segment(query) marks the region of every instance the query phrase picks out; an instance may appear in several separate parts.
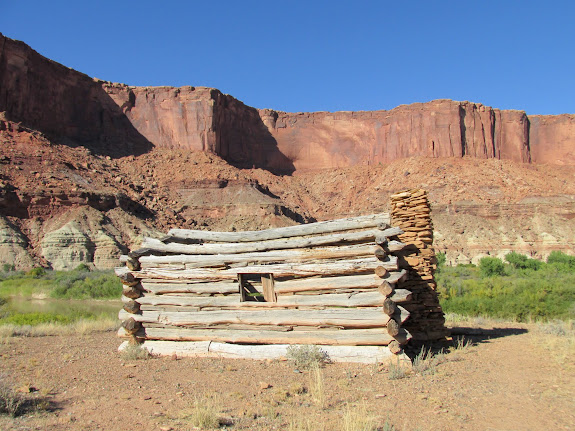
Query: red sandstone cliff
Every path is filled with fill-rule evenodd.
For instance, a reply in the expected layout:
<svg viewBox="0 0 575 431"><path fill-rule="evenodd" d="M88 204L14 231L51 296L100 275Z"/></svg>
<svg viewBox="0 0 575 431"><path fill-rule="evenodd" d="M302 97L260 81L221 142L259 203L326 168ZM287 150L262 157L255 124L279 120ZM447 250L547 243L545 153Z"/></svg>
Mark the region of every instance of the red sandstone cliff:
<svg viewBox="0 0 575 431"><path fill-rule="evenodd" d="M397 159L415 156L436 157L470 156L483 159L494 158L523 162L537 162L557 164L575 164L575 115L527 117L524 112L500 110L474 103L443 100L400 106L390 111L290 113L254 109L215 89L200 87L134 87L95 80L43 57L23 43L0 35L0 111L5 111L7 118L42 132L58 142L84 145L99 153L120 156L145 153L153 147L191 149L216 153L237 166L246 167L256 166L279 172L388 163Z"/></svg>

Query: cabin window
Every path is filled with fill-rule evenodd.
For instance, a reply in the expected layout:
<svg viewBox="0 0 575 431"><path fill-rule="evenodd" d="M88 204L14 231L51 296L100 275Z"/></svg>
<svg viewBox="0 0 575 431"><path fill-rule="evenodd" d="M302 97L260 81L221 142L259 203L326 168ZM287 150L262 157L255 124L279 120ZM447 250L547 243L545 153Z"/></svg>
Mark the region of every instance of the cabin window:
<svg viewBox="0 0 575 431"><path fill-rule="evenodd" d="M241 302L253 301L254 302L277 302L276 295L274 289L274 281L273 274L270 273L266 274L256 274L244 273L242 274L238 274L238 279L241 298Z"/></svg>

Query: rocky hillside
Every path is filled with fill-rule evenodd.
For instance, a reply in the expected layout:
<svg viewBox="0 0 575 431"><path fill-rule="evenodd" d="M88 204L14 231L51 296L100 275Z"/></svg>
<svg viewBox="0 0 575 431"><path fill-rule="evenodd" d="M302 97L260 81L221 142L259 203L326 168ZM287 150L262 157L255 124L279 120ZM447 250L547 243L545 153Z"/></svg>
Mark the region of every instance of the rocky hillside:
<svg viewBox="0 0 575 431"><path fill-rule="evenodd" d="M527 116L524 112L498 110L475 103L444 100L401 106L390 111L318 113L288 113L251 108L213 88L134 87L93 79L41 56L23 43L0 36L0 262L22 268L40 264L58 269L72 268L85 261L100 268L114 266L118 255L137 243L142 235L157 235L173 226L226 230L254 229L387 210L389 194L407 187L427 188L433 204L437 248L446 251L450 261L465 262L489 253L500 254L513 250L542 257L555 248L573 253L575 246L575 115Z"/></svg>

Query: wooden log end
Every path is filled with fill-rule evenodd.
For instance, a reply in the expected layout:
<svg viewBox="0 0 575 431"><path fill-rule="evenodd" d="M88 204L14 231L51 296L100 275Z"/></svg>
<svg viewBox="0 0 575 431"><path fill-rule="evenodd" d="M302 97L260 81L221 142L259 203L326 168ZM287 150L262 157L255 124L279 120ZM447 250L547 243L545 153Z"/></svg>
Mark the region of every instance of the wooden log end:
<svg viewBox="0 0 575 431"><path fill-rule="evenodd" d="M390 319L387 324L386 326L388 334L392 337L396 337L399 333L400 331L400 327L399 323L395 320L394 319Z"/></svg>
<svg viewBox="0 0 575 431"><path fill-rule="evenodd" d="M383 303L383 312L389 316L393 315L397 310L397 306L394 301L389 298L386 298Z"/></svg>
<svg viewBox="0 0 575 431"><path fill-rule="evenodd" d="M128 258L125 263L127 268L132 271L139 271L141 268L140 262L136 259L135 259L128 257Z"/></svg>
<svg viewBox="0 0 575 431"><path fill-rule="evenodd" d="M389 282L385 281L383 281L383 282L379 287L378 285L378 290L383 296L388 297L392 296L394 292L394 288L393 287Z"/></svg>
<svg viewBox="0 0 575 431"><path fill-rule="evenodd" d="M142 296L142 292L141 291L138 287L134 286L128 286L124 285L123 288L122 294L126 297L132 299L136 299Z"/></svg>
<svg viewBox="0 0 575 431"><path fill-rule="evenodd" d="M387 257L388 253L387 252L383 247L378 245L375 249L374 252L375 255L377 259L382 260L383 260Z"/></svg>
<svg viewBox="0 0 575 431"><path fill-rule="evenodd" d="M130 317L130 318L123 321L121 325L124 330L129 334L132 335L136 334L141 327L141 323Z"/></svg>
<svg viewBox="0 0 575 431"><path fill-rule="evenodd" d="M123 309L127 312L132 314L136 314L139 313L140 309L140 304L132 300L133 301L125 302L123 305Z"/></svg>
<svg viewBox="0 0 575 431"><path fill-rule="evenodd" d="M385 267L381 266L377 266L375 269L375 273L378 277L382 278L386 276L388 274L388 270Z"/></svg>
<svg viewBox="0 0 575 431"><path fill-rule="evenodd" d="M388 347L391 353L395 354L399 354L402 353L403 349L399 342L396 340L392 340L388 346Z"/></svg>

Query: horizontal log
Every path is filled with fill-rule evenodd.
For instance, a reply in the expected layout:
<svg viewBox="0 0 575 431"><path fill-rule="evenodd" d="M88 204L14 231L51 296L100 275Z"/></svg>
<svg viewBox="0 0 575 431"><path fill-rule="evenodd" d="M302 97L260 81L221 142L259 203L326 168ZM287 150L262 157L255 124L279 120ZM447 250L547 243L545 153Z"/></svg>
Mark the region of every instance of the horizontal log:
<svg viewBox="0 0 575 431"><path fill-rule="evenodd" d="M239 287L237 281L225 281L201 283L179 283L172 281L168 283L164 278L161 283L159 283L148 281L142 281L142 286L145 291L158 295L177 293L181 294L185 293L196 294L228 294L239 293Z"/></svg>
<svg viewBox="0 0 575 431"><path fill-rule="evenodd" d="M253 345L232 344L207 341L165 341L147 340L141 345L152 354L159 355L185 357L213 357L236 358L265 360L270 359L286 359L287 351L289 344ZM409 364L409 359L405 354L398 355L392 354L386 346L322 346L322 350L326 352L332 362L344 362L373 364L378 363L396 363L400 361ZM120 351L128 347L128 342L124 342L119 346Z"/></svg>
<svg viewBox="0 0 575 431"><path fill-rule="evenodd" d="M382 279L373 274L366 274L364 275L357 275L333 277L314 277L304 278L282 281L276 281L275 286L276 293L281 294L309 291L339 289L363 289L376 288L382 283ZM406 270L390 273L386 281L392 284L406 275Z"/></svg>
<svg viewBox="0 0 575 431"><path fill-rule="evenodd" d="M382 261L372 257L334 261L324 261L312 264L296 264L292 263L263 265L250 265L222 270L211 268L197 268L182 270L175 270L150 268L132 273L135 278L191 279L199 280L204 279L212 280L217 279L225 280L236 279L239 273L263 274L271 273L276 277L309 276L322 275L321 276L351 274L372 271L377 267L381 266L389 270L398 270L398 259L394 256L389 256L386 260Z"/></svg>
<svg viewBox="0 0 575 431"><path fill-rule="evenodd" d="M363 216L305 224L264 230L256 231L230 232L215 232L195 230L179 229L172 229L168 232L168 236L164 241L177 240L193 240L201 242L248 242L263 241L284 238L327 233L375 227L381 223L385 223L389 224L390 220L389 212L371 215Z"/></svg>
<svg viewBox="0 0 575 431"><path fill-rule="evenodd" d="M186 312L160 311L142 311L138 314L129 315L122 309L119 314L120 321L132 317L139 322L162 323L179 326L198 325L241 324L248 324L259 325L266 324L286 326L330 326L360 329L383 327L387 325L389 317L382 312L381 307L357 309L294 310L241 310ZM402 318L408 319L410 313L398 306L402 311Z"/></svg>
<svg viewBox="0 0 575 431"><path fill-rule="evenodd" d="M314 331L293 331L285 332L260 330L256 331L244 330L244 331L220 329L193 329L177 327L170 327L166 328L144 328L137 335L150 340L192 341L212 341L245 344L303 344L326 345L387 345L395 339L389 336L384 328L371 329ZM406 332L405 343L411 335Z"/></svg>
<svg viewBox="0 0 575 431"><path fill-rule="evenodd" d="M151 238L145 238L142 244L142 251L135 250L132 254L138 254L142 255L147 254L166 253L181 254L201 254L205 255L214 254L227 254L256 252L274 250L302 248L348 243L368 242L373 243L375 239L376 235L383 235L382 231L375 229L348 233L341 233L307 237L302 237L284 238L264 241L237 243L193 244L189 244L171 243L167 244L159 240Z"/></svg>
<svg viewBox="0 0 575 431"><path fill-rule="evenodd" d="M200 308L209 307L236 308L234 309L265 307L274 308L305 306L327 306L350 307L359 307L382 306L386 298L381 295L377 290L372 292L365 292L340 294L306 295L285 295L277 297L277 302L240 302L240 294L234 295L207 297L186 297L165 295L155 296L145 296L135 300L142 305L191 306ZM400 301L404 301L403 295L396 295ZM409 296L411 292L405 291L409 293L405 297Z"/></svg>
<svg viewBox="0 0 575 431"><path fill-rule="evenodd" d="M374 254L375 245L369 244L361 244L359 245L325 247L279 250L272 250L265 252L258 252L234 254L202 255L189 255L185 254L160 256L150 255L141 257L140 261L143 268L152 268L158 265L180 265L184 264L189 268L224 266L232 264L243 263L257 263L276 262L280 263L313 261L325 259L334 259L355 258L363 256L370 256Z"/></svg>

